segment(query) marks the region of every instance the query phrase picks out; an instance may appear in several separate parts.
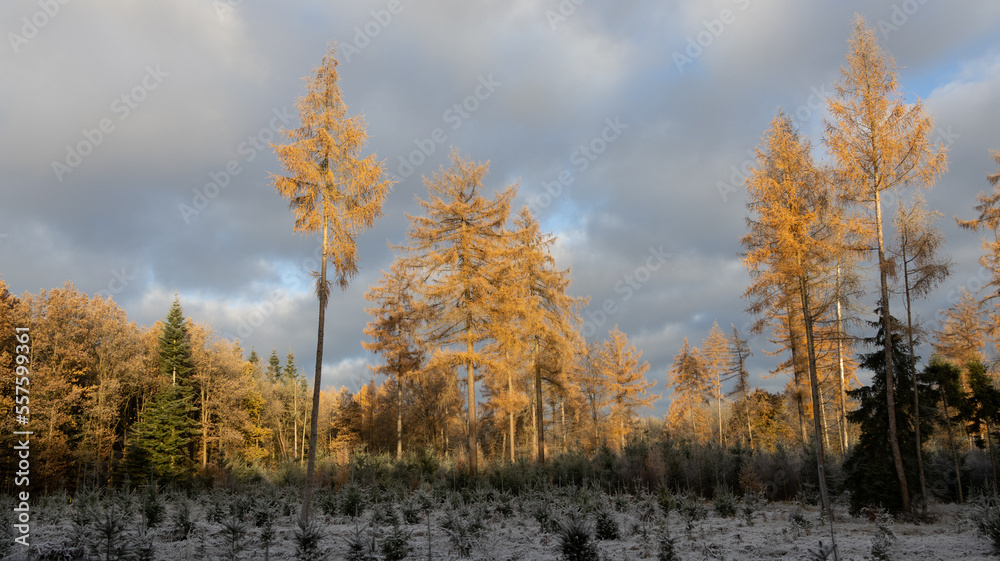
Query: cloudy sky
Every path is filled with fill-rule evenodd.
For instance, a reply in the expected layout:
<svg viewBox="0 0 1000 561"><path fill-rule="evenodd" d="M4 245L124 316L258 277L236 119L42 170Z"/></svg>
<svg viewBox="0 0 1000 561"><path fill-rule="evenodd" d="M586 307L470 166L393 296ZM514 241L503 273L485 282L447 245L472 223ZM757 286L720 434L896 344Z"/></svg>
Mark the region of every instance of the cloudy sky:
<svg viewBox="0 0 1000 561"><path fill-rule="evenodd" d="M393 1L263 2L244 0L125 1L13 0L0 6L0 274L14 293L36 292L72 281L81 292L111 294L140 325L163 318L176 292L189 316L262 352L293 350L304 367L315 352L316 303L304 270L318 241L292 233L293 216L269 184L268 174L282 171L268 145L278 130L297 126L294 101L331 42L339 43L341 88L350 112L366 115L370 147L398 179L377 225L360 238L362 270L348 290L333 297L328 313L324 381L357 389L369 376L364 366L374 359L359 345L366 320L364 293L394 258L386 242L401 242L424 186L420 178L439 169L454 146L469 158L491 161L490 189L519 184L518 206L531 205L544 227L559 236L555 257L572 271L572 293L592 297L585 330L603 337L616 323L643 352L659 390L685 335L698 345L715 320L725 329L748 322L740 295L749 281L739 256L746 212L741 171L779 106L791 114L822 160L823 101L838 79L855 13L863 14L898 61L901 84L909 99L922 99L949 151L949 169L927 198L944 215L941 225L956 267L954 275L920 306L920 315L932 323L961 287L980 286L979 239L954 227L953 216L970 217L975 195L988 187L985 176L996 169L988 149L1000 149L1000 3L970 1L619 0ZM754 341L753 375L766 374L774 363ZM597 312L608 299L615 314ZM774 390L785 381L758 380Z"/></svg>

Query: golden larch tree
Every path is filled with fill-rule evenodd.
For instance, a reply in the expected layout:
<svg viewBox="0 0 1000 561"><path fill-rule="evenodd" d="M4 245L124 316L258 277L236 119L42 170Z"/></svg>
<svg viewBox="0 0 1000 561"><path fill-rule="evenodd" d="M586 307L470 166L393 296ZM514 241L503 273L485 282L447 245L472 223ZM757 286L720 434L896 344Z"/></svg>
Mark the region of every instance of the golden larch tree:
<svg viewBox="0 0 1000 561"><path fill-rule="evenodd" d="M378 285L370 287L365 297L376 306L365 309L373 317L363 332L371 339L361 343L368 350L381 355L384 362L371 368L375 373L395 379L397 393L396 400L397 413L396 424L396 460L402 460L403 444L403 383L422 368L426 354L420 336L425 314L415 286L415 274L405 260L395 259L389 272L384 272Z"/></svg>
<svg viewBox="0 0 1000 561"><path fill-rule="evenodd" d="M418 284L429 312L425 340L436 349L429 357L429 367L465 367L467 388L467 445L470 471L478 472L478 445L476 407L476 370L489 362L492 357L482 348L492 340L492 333L497 327L493 323L496 301L509 296L498 294L506 288L500 274L506 265L505 228L516 186L510 186L497 192L492 200L485 198L483 183L490 165L463 159L456 149L451 156L451 166L424 180L428 190L427 200L417 199L425 215L410 216L409 243L403 247L423 272Z"/></svg>
<svg viewBox="0 0 1000 561"><path fill-rule="evenodd" d="M569 269L557 269L550 251L556 237L541 231L538 222L525 206L519 214L511 240L513 244L511 254L513 279L522 285L518 294L525 298L518 300L523 309L521 329L512 335L529 342L532 359L536 431L536 461L545 462L543 377L556 386L565 386L565 367L573 362L574 352L582 343L578 328L579 310L586 299L569 296L566 292L570 284Z"/></svg>
<svg viewBox="0 0 1000 561"><path fill-rule="evenodd" d="M729 340L726 335L719 327L716 321L710 330L708 335L701 343L702 362L711 385L709 389L711 399L715 399L718 433L718 442L720 446L724 445L723 420L722 402L724 397L722 384L728 364Z"/></svg>
<svg viewBox="0 0 1000 561"><path fill-rule="evenodd" d="M690 425L691 439L704 440L698 429L698 425L709 422L703 409L708 394L709 382L697 348L691 348L685 336L681 350L674 357L673 363L668 372L668 385L672 390L671 402L667 415L667 427L680 431L685 424ZM706 425L707 432L710 436L712 428Z"/></svg>
<svg viewBox="0 0 1000 561"><path fill-rule="evenodd" d="M650 407L661 395L649 395L648 391L656 385L656 381L649 381L644 377L649 368L648 362L644 361L640 363L642 352L629 343L626 335L616 326L608 333L608 338L603 341L597 353L595 368L608 383L608 403L610 407L610 419L614 421L611 433L616 433L619 450L624 448L625 440L635 421L636 410L641 407Z"/></svg>
<svg viewBox="0 0 1000 561"><path fill-rule="evenodd" d="M874 33L861 16L857 16L847 55L847 65L841 69L842 79L835 86L835 95L829 99L829 119L826 123L825 143L836 162L843 197L859 207L868 218L867 238L875 243L880 286L879 307L883 332L890 333L889 279L892 269L883 234L881 196L884 191L909 186L930 186L947 167L945 149L931 144L932 120L925 114L921 101L907 102L900 90L894 59L877 44ZM911 513L909 492L899 444L895 408L895 379L893 373L892 345L884 345L890 446L900 486L904 513Z"/></svg>
<svg viewBox="0 0 1000 561"><path fill-rule="evenodd" d="M944 237L933 223L942 213L928 210L923 197L917 194L909 206L899 197L900 203L893 219L896 232L893 252L897 267L899 287L897 291L904 295L906 310L906 329L909 358L912 369L916 372L915 340L920 331L919 319L915 320L912 311L912 299L925 297L950 274L950 261L939 253ZM912 391L914 408L914 425L917 453L918 476L922 495L926 509L927 488L923 460L920 421L920 407L917 377L914 375Z"/></svg>
<svg viewBox="0 0 1000 561"><path fill-rule="evenodd" d="M373 154L363 158L360 154L366 142L365 122L362 116L349 117L338 86L337 57L332 45L312 76L306 78L305 94L296 101L301 126L284 132L288 144L271 145L287 175L271 175L272 183L279 195L288 200L295 217L294 231L309 234L319 232L322 238L320 271L316 274L316 291L319 302L319 314L312 408L314 412L319 410L325 312L331 288L327 275L328 262L333 264L337 283L344 291L358 270L358 254L356 236L381 216L383 203L392 185L381 162ZM309 447L301 520L308 522L317 446L318 415L311 416Z"/></svg>
<svg viewBox="0 0 1000 561"><path fill-rule="evenodd" d="M765 136L763 148L757 150L757 162L747 181L747 205L752 215L748 220L748 233L742 241L747 251L745 263L754 283L746 293L753 300L749 311L761 315L773 315L785 307L790 322L796 317L801 320L805 339L805 366L809 376L820 492L824 512L830 510L825 478L825 449L824 410L817 362L816 323L829 309L830 300L824 290L833 257L840 251L839 236L833 233L840 228L838 213L832 205L826 176L812 163L809 145L792 126L790 118L779 112ZM795 345L797 337L791 322L789 334L791 344ZM787 287L784 294L768 287ZM793 356L793 368L797 368L797 356ZM792 293L798 298L788 298Z"/></svg>

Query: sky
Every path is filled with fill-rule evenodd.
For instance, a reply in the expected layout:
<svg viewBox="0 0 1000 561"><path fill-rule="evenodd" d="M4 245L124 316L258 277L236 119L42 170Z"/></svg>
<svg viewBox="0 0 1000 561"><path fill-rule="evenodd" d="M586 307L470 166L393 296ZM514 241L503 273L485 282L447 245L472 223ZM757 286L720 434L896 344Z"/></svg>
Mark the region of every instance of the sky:
<svg viewBox="0 0 1000 561"><path fill-rule="evenodd" d="M970 218L977 193L989 189L985 176L997 170L989 151L1000 148L1000 3L932 0L763 1L577 0L382 0L258 2L246 0L175 0L170 2L13 0L0 3L0 275L15 294L60 287L68 280L84 293L111 296L142 326L163 319L176 293L187 315L261 354L294 352L300 368L312 372L318 306L308 278L319 240L293 232L293 214L271 186L269 175L283 172L269 145L299 123L294 101L332 43L338 46L340 85L349 113L365 115L369 145L397 181L375 226L358 237L362 269L345 292L334 292L327 314L323 385L357 389L371 378L366 366L378 360L360 346L368 316L364 294L394 259L388 243L400 243L426 189L422 181L447 164L452 147L469 159L490 162L487 192L517 184L516 208L527 205L558 241L552 251L559 266L571 268L571 294L591 297L583 329L591 339L604 337L616 324L643 353L662 398L649 414L663 415L668 405L667 372L685 337L698 346L716 320L725 331L749 322L741 295L749 281L739 246L747 215L742 181L754 150L779 108L790 114L822 162L825 101L840 77L855 14L861 14L896 61L902 90L909 101L921 100L935 123L935 139L949 149L949 169L925 197L938 211L954 274L915 309L931 328L964 286L974 290L984 283L979 237L955 227L954 216ZM766 377L775 364L766 336L752 340L751 374L756 384L780 391L786 379ZM873 288L861 306L874 309Z"/></svg>

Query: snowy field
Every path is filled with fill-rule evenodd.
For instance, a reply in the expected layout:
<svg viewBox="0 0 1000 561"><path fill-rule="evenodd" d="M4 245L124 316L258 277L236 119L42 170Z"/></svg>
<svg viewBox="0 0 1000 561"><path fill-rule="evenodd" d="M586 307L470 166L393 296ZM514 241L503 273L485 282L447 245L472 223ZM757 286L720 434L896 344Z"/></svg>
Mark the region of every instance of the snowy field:
<svg viewBox="0 0 1000 561"><path fill-rule="evenodd" d="M292 489L244 493L206 492L196 496L138 494L83 498L71 503L65 496L47 498L37 506L28 548L18 545L8 548L5 559L150 559L174 561L200 559L320 559L551 560L564 559L561 549L567 521L574 515L590 533L595 548L579 559L624 560L667 559L695 560L822 559L812 552L830 544L830 526L821 522L817 507L788 503L754 503L751 497L733 502L727 516L721 516L712 502L677 496L609 494L594 490L564 489L524 492L517 496L495 491L456 491L425 488L414 492L378 492L351 486L338 492L320 490L313 507L319 541L311 554L298 552L297 499ZM977 530L978 506L938 504L929 508L929 522L915 523L872 516L850 517L840 505L834 527L840 560L879 559L941 561L993 559L991 542ZM673 541L674 558L665 551L664 527ZM873 543L881 544L886 557L873 556ZM618 534L617 539L596 540L595 533ZM671 510L664 518L664 506Z"/></svg>

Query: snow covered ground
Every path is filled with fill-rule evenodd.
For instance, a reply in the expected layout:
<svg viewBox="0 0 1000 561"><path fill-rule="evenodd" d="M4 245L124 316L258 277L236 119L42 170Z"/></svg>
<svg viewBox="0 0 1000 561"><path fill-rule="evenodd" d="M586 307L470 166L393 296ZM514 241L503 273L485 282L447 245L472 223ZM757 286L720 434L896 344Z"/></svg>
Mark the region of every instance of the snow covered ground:
<svg viewBox="0 0 1000 561"><path fill-rule="evenodd" d="M429 559L442 560L561 560L559 523L575 512L593 532L599 511L619 530L620 539L595 541L600 560L658 560L665 519L655 496L609 495L596 491L564 490L520 494L432 492L409 494L372 505L374 493L365 489L361 499L369 504L357 520L343 514L343 492L317 498L313 511L321 534L319 549L330 559L349 559L352 536L367 544L384 542L396 523L412 549L407 559ZM267 547L269 560L296 560L296 502L291 490L280 494L228 495L216 492L186 499L164 495L161 520L140 537L142 501L137 495L117 505L131 505L128 516L115 515L108 499L93 502L89 515L65 499L49 499L37 508L39 517L32 525L30 549L15 545L4 559L79 559L80 543L87 547L92 559L104 559L108 513L121 519L123 528L112 534L121 554L137 554L143 541L155 560L229 559L266 559L260 512L270 512L274 533L273 543ZM812 560L810 551L831 543L830 526L820 521L818 507L786 503L762 504L748 513L738 501L735 517L720 517L711 502L687 500L689 518L707 517L691 520L690 532L682 509L674 509L666 520L666 527L675 544L678 560ZM889 560L993 560L991 542L978 533L974 519L977 506L932 504L929 523L894 521L887 526L892 535ZM864 517L852 517L840 506L834 527L840 560L873 559L872 544L880 530L877 522ZM189 535L180 536L179 518L191 523ZM461 544L471 547L468 557L461 554ZM461 526L470 526L463 539ZM364 559L387 559L381 554ZM180 516L185 503L189 515ZM427 508L431 517L428 537Z"/></svg>

